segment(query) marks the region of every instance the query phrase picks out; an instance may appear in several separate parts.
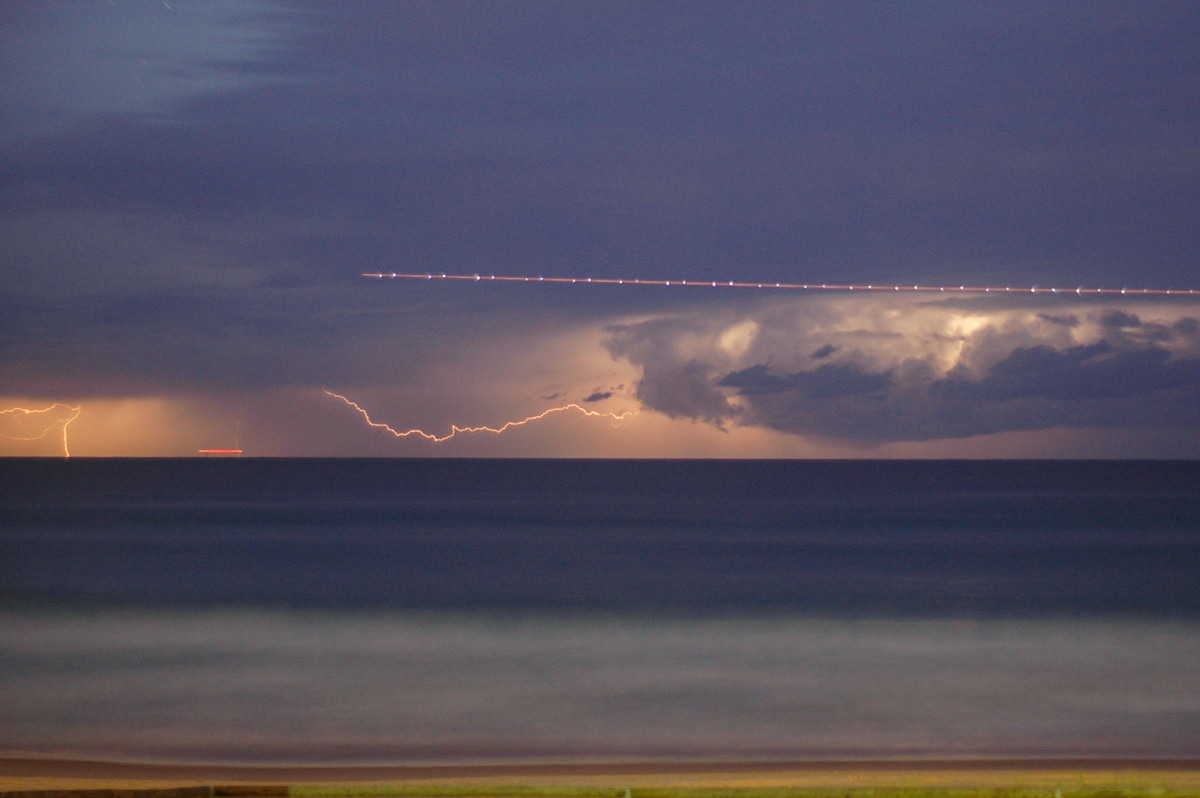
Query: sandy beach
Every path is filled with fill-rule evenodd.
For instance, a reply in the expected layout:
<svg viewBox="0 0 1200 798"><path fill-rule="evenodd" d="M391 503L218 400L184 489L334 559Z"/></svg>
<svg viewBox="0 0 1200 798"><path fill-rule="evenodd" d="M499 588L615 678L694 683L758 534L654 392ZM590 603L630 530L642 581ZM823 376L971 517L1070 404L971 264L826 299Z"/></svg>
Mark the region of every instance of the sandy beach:
<svg viewBox="0 0 1200 798"><path fill-rule="evenodd" d="M958 787L1060 787L1123 788L1158 787L1174 790L1200 789L1200 759L885 760L773 762L677 762L388 765L342 766L261 766L257 765L137 763L21 758L0 758L0 792L39 790L130 790L222 785L270 787L259 794L286 794L286 787L304 785L477 785L718 788L781 787L811 788Z"/></svg>

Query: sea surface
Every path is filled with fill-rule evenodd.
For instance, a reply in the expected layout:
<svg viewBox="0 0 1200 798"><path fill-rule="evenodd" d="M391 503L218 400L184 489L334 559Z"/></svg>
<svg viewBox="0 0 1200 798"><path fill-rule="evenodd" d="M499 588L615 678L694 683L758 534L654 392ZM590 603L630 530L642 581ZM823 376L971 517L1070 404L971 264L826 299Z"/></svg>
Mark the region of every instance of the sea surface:
<svg viewBox="0 0 1200 798"><path fill-rule="evenodd" d="M187 762L305 763L1030 756L1200 757L1200 461L698 461L379 459L72 459L0 459L0 755Z"/></svg>

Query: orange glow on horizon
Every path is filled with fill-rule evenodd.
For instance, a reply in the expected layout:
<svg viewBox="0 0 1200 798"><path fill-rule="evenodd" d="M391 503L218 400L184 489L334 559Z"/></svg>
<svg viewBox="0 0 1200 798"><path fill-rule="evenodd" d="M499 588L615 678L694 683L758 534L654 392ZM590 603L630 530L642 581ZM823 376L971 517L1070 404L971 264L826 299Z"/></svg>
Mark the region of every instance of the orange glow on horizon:
<svg viewBox="0 0 1200 798"><path fill-rule="evenodd" d="M481 433L501 434L511 429L541 420L551 415L568 411L575 411L587 417L596 418L606 418L619 422L636 415L638 411L623 411L619 413L591 410L574 403L549 408L539 413L520 420L509 421L498 427L484 426L463 427L452 423L450 433L439 435L416 428L402 431L394 428L386 423L374 421L366 410L357 403L343 395L324 389L326 395L339 400L359 413L368 426L384 430L397 438L416 436L435 443L441 443L449 440L460 434Z"/></svg>
<svg viewBox="0 0 1200 798"><path fill-rule="evenodd" d="M46 407L34 409L19 406L10 408L0 409L0 416L29 417L50 413L59 408L64 408L70 411L69 415L64 418L56 418L44 426L39 433L28 435L14 435L0 434L4 438L17 441L33 441L43 439L56 428L61 428L63 456L68 459L70 455L68 429L71 423L78 418L82 410L82 405L71 405L61 402L56 402Z"/></svg>

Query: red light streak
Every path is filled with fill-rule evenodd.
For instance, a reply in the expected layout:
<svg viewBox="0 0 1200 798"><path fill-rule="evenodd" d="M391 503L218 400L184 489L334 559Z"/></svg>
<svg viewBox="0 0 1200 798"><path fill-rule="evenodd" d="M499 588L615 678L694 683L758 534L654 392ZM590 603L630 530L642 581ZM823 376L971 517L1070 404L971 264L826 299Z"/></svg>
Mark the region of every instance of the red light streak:
<svg viewBox="0 0 1200 798"><path fill-rule="evenodd" d="M418 429L398 430L387 424L373 420L367 411L357 403L343 395L323 389L328 396L339 400L356 411L364 420L368 426L384 430L397 438L403 438L416 436L435 443L445 442L461 434L482 433L501 434L515 428L539 421L549 416L569 411L574 411L591 418L605 418L619 422L637 414L637 411L623 411L619 413L590 410L574 403L549 408L537 414L518 420L507 422L498 427L484 426L465 427L454 424L448 433L439 435Z"/></svg>
<svg viewBox="0 0 1200 798"><path fill-rule="evenodd" d="M705 280L672 280L629 278L594 278L525 276L381 273L363 273L363 277L373 278L486 282L521 282L686 287L709 288L745 288L814 291L920 292L937 293L1038 294L1156 296L1200 296L1200 289L1108 288L1079 286L1074 288L1033 286L1029 287L956 285L952 286L893 284L803 283L759 282Z"/></svg>
<svg viewBox="0 0 1200 798"><path fill-rule="evenodd" d="M61 429L63 452L64 457L70 458L68 434L68 426L79 417L83 405L70 405L61 402L57 402L43 408L35 408L17 407L0 409L0 416L7 416L31 418L37 416L43 416L61 408L71 411L65 418L54 418L46 423L37 434L23 435L14 435L0 434L4 438L17 441L31 441L40 440L44 438L57 428Z"/></svg>

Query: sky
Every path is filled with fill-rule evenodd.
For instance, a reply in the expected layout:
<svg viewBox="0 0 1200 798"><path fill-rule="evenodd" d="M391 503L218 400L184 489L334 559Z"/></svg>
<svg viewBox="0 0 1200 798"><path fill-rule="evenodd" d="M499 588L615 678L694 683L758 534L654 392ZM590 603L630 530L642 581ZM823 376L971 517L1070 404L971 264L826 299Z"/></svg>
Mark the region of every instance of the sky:
<svg viewBox="0 0 1200 798"><path fill-rule="evenodd" d="M257 0L9 0L0 14L0 456L194 456L203 448L239 448L248 456L709 457L1200 457L1200 300L1194 297L817 292L651 286L380 280L361 275L382 272L788 282L1200 289L1200 5L1188 2L521 2Z"/></svg>

